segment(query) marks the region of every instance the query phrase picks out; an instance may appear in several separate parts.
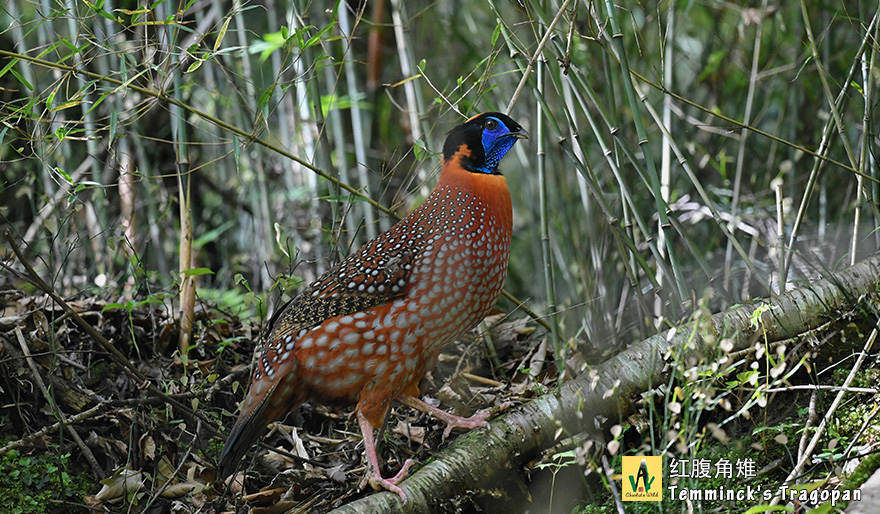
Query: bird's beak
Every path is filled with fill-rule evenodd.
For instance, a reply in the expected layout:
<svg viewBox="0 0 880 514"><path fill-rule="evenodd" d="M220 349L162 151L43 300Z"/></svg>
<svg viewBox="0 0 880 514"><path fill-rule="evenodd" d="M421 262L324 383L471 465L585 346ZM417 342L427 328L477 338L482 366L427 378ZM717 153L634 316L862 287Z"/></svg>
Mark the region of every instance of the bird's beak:
<svg viewBox="0 0 880 514"><path fill-rule="evenodd" d="M518 132L513 132L509 133L509 135L515 138L520 139L529 139L529 134L524 128L520 128Z"/></svg>

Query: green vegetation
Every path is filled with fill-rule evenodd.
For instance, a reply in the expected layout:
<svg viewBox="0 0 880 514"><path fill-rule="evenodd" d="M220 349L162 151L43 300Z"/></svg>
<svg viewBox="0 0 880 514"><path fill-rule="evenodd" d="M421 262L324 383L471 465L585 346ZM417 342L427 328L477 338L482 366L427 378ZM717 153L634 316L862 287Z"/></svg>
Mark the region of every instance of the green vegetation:
<svg viewBox="0 0 880 514"><path fill-rule="evenodd" d="M11 450L0 457L0 504L6 514L39 514L89 512L81 506L82 497L89 492L94 480L84 473L71 469L70 454L34 452L26 455L16 450ZM0 441L1 446L9 441Z"/></svg>

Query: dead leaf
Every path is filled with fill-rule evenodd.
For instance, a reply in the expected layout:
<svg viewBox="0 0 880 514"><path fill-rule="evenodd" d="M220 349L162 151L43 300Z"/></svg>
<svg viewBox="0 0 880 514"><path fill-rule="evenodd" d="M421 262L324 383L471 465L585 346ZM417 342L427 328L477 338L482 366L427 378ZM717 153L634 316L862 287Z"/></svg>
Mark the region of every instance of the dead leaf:
<svg viewBox="0 0 880 514"><path fill-rule="evenodd" d="M257 505L269 505L277 503L281 498L282 495L288 488L273 488L264 490L242 497L242 500L253 503Z"/></svg>
<svg viewBox="0 0 880 514"><path fill-rule="evenodd" d="M200 491L206 487L202 484L195 482L187 482L170 485L162 492L161 496L165 498L174 499L182 497L192 492Z"/></svg>
<svg viewBox="0 0 880 514"><path fill-rule="evenodd" d="M323 471L325 476L336 482L340 484L345 484L348 480L347 475L344 464L340 464L329 468L325 468Z"/></svg>
<svg viewBox="0 0 880 514"><path fill-rule="evenodd" d="M108 501L120 498L131 493L141 490L144 486L143 476L140 471L126 469L122 469L117 471L114 475L101 481L103 485L102 489L96 494L94 498L99 501Z"/></svg>
<svg viewBox="0 0 880 514"><path fill-rule="evenodd" d="M414 426L399 420L398 423L392 431L392 432L403 436L420 445L424 445L426 448L430 448L424 441L425 439L426 429L423 427Z"/></svg>
<svg viewBox="0 0 880 514"><path fill-rule="evenodd" d="M140 441L141 453L142 456L150 460L154 460L155 458L156 444L153 438L149 435L142 436Z"/></svg>
<svg viewBox="0 0 880 514"><path fill-rule="evenodd" d="M240 471L226 479L226 484L232 494L237 495L242 494L244 490L243 488L245 477L245 471Z"/></svg>

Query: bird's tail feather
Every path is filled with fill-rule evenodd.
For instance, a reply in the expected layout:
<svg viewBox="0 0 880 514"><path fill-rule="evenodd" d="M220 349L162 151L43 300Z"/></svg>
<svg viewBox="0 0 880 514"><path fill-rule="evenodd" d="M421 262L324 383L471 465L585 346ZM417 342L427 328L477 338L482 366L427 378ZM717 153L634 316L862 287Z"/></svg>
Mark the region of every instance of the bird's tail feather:
<svg viewBox="0 0 880 514"><path fill-rule="evenodd" d="M233 427L225 443L218 462L217 473L218 478L223 479L234 472L242 458L266 428L267 422L262 422L261 415L265 409L266 401L264 400L256 409L246 415L244 409Z"/></svg>
<svg viewBox="0 0 880 514"><path fill-rule="evenodd" d="M219 458L217 469L218 478L222 479L230 475L237 467L242 458L265 430L268 424L283 414L283 407L274 398L278 385L277 381L272 383L265 395L259 394L262 384L256 383L251 385L251 390L242 405L240 414L229 435Z"/></svg>
<svg viewBox="0 0 880 514"><path fill-rule="evenodd" d="M273 383L267 392L257 404L256 402L260 395L251 396L252 392L248 396L242 405L240 414L229 435L219 458L217 469L217 479L224 479L236 470L242 458L266 429L267 425L299 407L306 400L302 393L277 398L279 383L286 385L279 390L283 393L299 389L295 387L290 387L283 381Z"/></svg>
<svg viewBox="0 0 880 514"><path fill-rule="evenodd" d="M266 429L267 425L299 407L305 401L306 396L295 376L295 361L290 359L271 374L263 373L262 378L253 382L247 396L242 404L239 416L232 428L219 458L217 469L217 478L222 480L237 469L242 458Z"/></svg>

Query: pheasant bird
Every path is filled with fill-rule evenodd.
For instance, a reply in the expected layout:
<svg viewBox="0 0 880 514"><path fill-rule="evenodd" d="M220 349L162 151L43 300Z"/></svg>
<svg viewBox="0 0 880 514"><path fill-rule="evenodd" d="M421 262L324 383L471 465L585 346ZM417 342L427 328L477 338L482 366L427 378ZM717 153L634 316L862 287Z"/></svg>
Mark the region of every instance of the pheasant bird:
<svg viewBox="0 0 880 514"><path fill-rule="evenodd" d="M398 485L413 462L408 460L396 477L385 479L380 473L373 431L380 428L393 399L446 422L446 430L486 426L487 413L463 419L420 401L418 383L436 362L439 352L485 317L499 295L507 273L512 225L511 200L505 177L498 172L498 163L519 139L528 138L528 133L515 121L502 113L488 112L473 117L449 133L443 149L443 163L438 184L421 206L331 269L295 297L273 320L267 342L253 373L252 384L219 459L218 474L226 478L269 423L286 415L307 400L339 405L356 404L356 414L363 436L367 466L366 481L376 489L385 488L407 499Z"/></svg>

